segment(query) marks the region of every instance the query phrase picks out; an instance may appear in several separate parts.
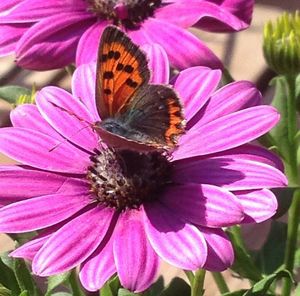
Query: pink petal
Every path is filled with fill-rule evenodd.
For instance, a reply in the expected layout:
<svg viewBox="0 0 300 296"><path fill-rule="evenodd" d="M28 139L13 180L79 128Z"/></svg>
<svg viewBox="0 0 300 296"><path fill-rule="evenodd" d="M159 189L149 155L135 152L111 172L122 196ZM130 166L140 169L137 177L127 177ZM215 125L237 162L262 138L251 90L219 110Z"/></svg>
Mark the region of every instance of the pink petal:
<svg viewBox="0 0 300 296"><path fill-rule="evenodd" d="M16 50L17 58L17 64L23 67L34 70L46 70L64 67L65 66L75 61L76 48L81 35L94 21L89 13L84 13L64 12L44 19L34 25L28 30L23 35L18 42Z"/></svg>
<svg viewBox="0 0 300 296"><path fill-rule="evenodd" d="M82 35L79 41L76 54L76 65L80 65L89 63L94 62L96 62L98 49L100 40L100 38L104 29L108 23L106 20L102 20L95 23L88 28Z"/></svg>
<svg viewBox="0 0 300 296"><path fill-rule="evenodd" d="M193 66L206 66L212 68L222 68L222 65L220 61L211 50L202 43L199 39L189 32L168 22L152 18L148 18L143 24L141 30L145 30L147 35L151 38L152 42L157 43L163 47L166 51L172 64L175 68L182 69Z"/></svg>
<svg viewBox="0 0 300 296"><path fill-rule="evenodd" d="M0 11L2 12L6 10L12 9L15 6L19 4L22 0L1 0L0 5Z"/></svg>
<svg viewBox="0 0 300 296"><path fill-rule="evenodd" d="M36 131L22 128L2 128L0 131L0 151L10 157L24 164L38 168L52 171L56 171L70 173L77 173L81 174L85 172L90 162L89 159L89 155L76 148L71 144L66 141L59 141L51 137Z"/></svg>
<svg viewBox="0 0 300 296"><path fill-rule="evenodd" d="M112 209L105 209L98 207L94 207L94 208L77 217L65 225L52 235L39 251L34 258L32 265L33 272L40 276L47 276L67 271L81 263L89 257L95 250L101 242L106 234L110 225L114 212Z"/></svg>
<svg viewBox="0 0 300 296"><path fill-rule="evenodd" d="M221 78L222 72L219 70L212 70L208 68L204 67L194 67L187 69L180 72L174 84L174 87L179 94L184 106L185 119L188 121L195 115L206 102L218 85Z"/></svg>
<svg viewBox="0 0 300 296"><path fill-rule="evenodd" d="M87 108L94 123L100 120L96 106L95 100L96 66L94 62L89 64L82 65L77 67L72 77L72 90L73 96L79 99Z"/></svg>
<svg viewBox="0 0 300 296"><path fill-rule="evenodd" d="M23 104L25 105L20 105L16 108L11 111L10 116L11 121L14 127L18 127L35 130L58 140L63 141L64 139L52 126L48 124L44 117L43 118L36 105L30 104Z"/></svg>
<svg viewBox="0 0 300 296"><path fill-rule="evenodd" d="M287 180L284 174L279 170L267 164L247 159L243 159L243 156L225 155L224 156L212 157L205 159L195 159L192 161L180 161L175 163L175 166L173 178L175 182L188 183L210 184L222 187L228 190L242 190L279 187L283 187L287 185Z"/></svg>
<svg viewBox="0 0 300 296"><path fill-rule="evenodd" d="M79 274L80 280L85 289L91 291L95 291L99 290L114 273L116 273L116 269L114 261L113 250L113 240L112 238L107 242L105 241L106 244L101 243L97 250L84 262L82 266Z"/></svg>
<svg viewBox="0 0 300 296"><path fill-rule="evenodd" d="M272 217L276 212L278 205L277 200L274 194L270 190L264 189L260 189L262 190L245 191L233 192L239 199L244 209L245 214L246 214L245 218L243 222L246 223L254 223L252 222L258 223L262 222Z"/></svg>
<svg viewBox="0 0 300 296"><path fill-rule="evenodd" d="M205 124L216 119L231 113L251 107L258 105L261 101L262 98L260 93L252 83L247 81L238 81L227 85L221 88L214 94L212 96L207 103L207 105L193 118L193 122L197 123L197 127Z"/></svg>
<svg viewBox="0 0 300 296"><path fill-rule="evenodd" d="M222 229L215 229L205 228L201 227L200 230L204 236L207 244L208 250L207 260L204 266L204 268L210 271L215 271L219 272L223 271L232 265L234 260L234 254L233 249L231 243L229 239Z"/></svg>
<svg viewBox="0 0 300 296"><path fill-rule="evenodd" d="M256 106L227 115L217 119L202 126L195 125L184 135L180 139L179 147L173 154L174 159L186 158L200 155L204 155L222 151L242 145L259 137L269 131L279 120L280 116L276 109L270 106Z"/></svg>
<svg viewBox="0 0 300 296"><path fill-rule="evenodd" d="M148 65L150 69L151 75L151 77L150 82L154 84L168 84L169 82L169 76L170 68L168 58L166 53L160 45L156 44L147 45L149 44L142 46L142 49L146 52L148 60Z"/></svg>
<svg viewBox="0 0 300 296"><path fill-rule="evenodd" d="M12 253L8 254L12 257L17 258L21 258L29 260L31 260L31 262L36 254L46 242L49 238L52 235L46 235L48 236L41 237L34 239L31 240L15 250Z"/></svg>
<svg viewBox="0 0 300 296"><path fill-rule="evenodd" d="M1 18L1 22L14 23L35 22L54 15L58 14L62 12L73 11L73 12L78 11L83 11L86 9L86 5L81 5L81 7L78 7L79 2L75 5L67 5L67 1L57 0L46 1L40 0L23 0L16 6L6 15Z"/></svg>
<svg viewBox="0 0 300 296"><path fill-rule="evenodd" d="M1 24L0 27L0 56L4 56L13 53L15 50L16 45L18 41L21 37L32 25L32 23L28 23L24 24Z"/></svg>
<svg viewBox="0 0 300 296"><path fill-rule="evenodd" d="M66 219L83 208L91 202L91 198L85 181L76 180L69 180L66 182L71 182L73 189L77 188L76 192L68 192L62 186L58 192L54 194L28 199L11 204L0 209L0 231L11 233L26 232L44 228L55 224Z"/></svg>
<svg viewBox="0 0 300 296"><path fill-rule="evenodd" d="M204 238L201 232L193 225L185 223L181 220L172 212L160 203L150 203L145 205L145 213L144 217L145 229L148 238L153 248L160 257L167 262L179 268L190 270L196 270L202 267L205 263L207 255L207 246Z"/></svg>
<svg viewBox="0 0 300 296"><path fill-rule="evenodd" d="M98 146L98 135L92 130L93 119L86 107L77 99L76 99L70 94L62 89L55 87L44 87L38 94L36 101L38 108L42 115L49 123L53 127L62 135L70 141L87 150L91 151Z"/></svg>
<svg viewBox="0 0 300 296"><path fill-rule="evenodd" d="M137 217L130 216L126 215L120 217L120 218L115 236L113 247L114 251L115 263L122 286L136 293L144 291L154 282L158 269L158 255L155 253L147 239L144 228L143 222Z"/></svg>
<svg viewBox="0 0 300 296"><path fill-rule="evenodd" d="M145 29L144 31L141 26L141 29L137 30L128 31L128 35L132 40L135 43L141 45L149 44L153 44L153 42L151 38L147 33Z"/></svg>
<svg viewBox="0 0 300 296"><path fill-rule="evenodd" d="M155 15L158 18L163 19L181 27L187 28L194 25L199 21L198 26L203 27L204 29L216 31L239 31L249 26L250 18L251 20L252 9L247 11L247 23L235 15L229 8L222 4L220 5L220 1L209 1L190 0L186 1L177 1L173 4L162 7ZM250 8L249 5L240 7L240 9ZM237 10L235 6L231 8ZM210 2L218 2L215 4Z"/></svg>
<svg viewBox="0 0 300 296"><path fill-rule="evenodd" d="M231 32L232 29L237 30L241 30L247 28L251 22L254 4L254 0L225 0L220 2L219 0L208 0L215 3L220 7L216 10L218 15L214 15L214 21L210 18L203 18L196 26L202 29L215 32ZM233 18L231 22L227 19L225 15L230 13L237 18L235 21Z"/></svg>
<svg viewBox="0 0 300 296"><path fill-rule="evenodd" d="M65 184L67 177L49 172L47 172L19 167L20 166L0 166L0 172L1 176L0 181L0 189L1 203L8 203L22 200L27 198L56 193Z"/></svg>
<svg viewBox="0 0 300 296"><path fill-rule="evenodd" d="M164 204L166 205L169 210L176 213L183 220L196 224L209 227L222 227L234 225L239 223L244 219L243 209L238 199L233 194L226 190L211 185L201 184L185 184L181 185L173 186L166 190L160 200Z"/></svg>

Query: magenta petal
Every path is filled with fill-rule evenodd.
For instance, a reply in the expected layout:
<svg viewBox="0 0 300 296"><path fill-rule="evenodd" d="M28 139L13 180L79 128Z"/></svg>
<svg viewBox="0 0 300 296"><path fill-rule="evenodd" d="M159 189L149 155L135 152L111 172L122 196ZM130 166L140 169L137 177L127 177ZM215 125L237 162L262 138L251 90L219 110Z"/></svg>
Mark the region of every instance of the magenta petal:
<svg viewBox="0 0 300 296"><path fill-rule="evenodd" d="M209 0L209 2L213 2L217 4L217 7L211 18L210 17L201 19L196 25L199 28L214 32L230 32L233 30L241 30L247 28L251 22L254 4L256 2L253 0L226 0L222 1L216 0ZM236 16L236 19L232 18ZM232 16L229 15L232 14Z"/></svg>
<svg viewBox="0 0 300 296"><path fill-rule="evenodd" d="M15 250L12 253L8 254L12 257L17 258L21 258L29 260L33 260L33 259L36 254L41 248L49 238L52 235L46 235L48 236L41 237L34 239L31 240Z"/></svg>
<svg viewBox="0 0 300 296"><path fill-rule="evenodd" d="M276 109L270 106L256 106L227 115L199 127L196 123L186 134L181 137L178 149L173 153L174 159L177 159L209 154L233 148L239 146L255 139L269 131L279 120L280 116Z"/></svg>
<svg viewBox="0 0 300 296"><path fill-rule="evenodd" d="M160 44L166 51L172 64L175 68L182 69L193 66L206 66L212 68L222 68L222 65L220 61L213 52L196 37L191 33L166 21L158 20L159 19L150 18L143 23L141 30L145 30L152 42Z"/></svg>
<svg viewBox="0 0 300 296"><path fill-rule="evenodd" d="M92 130L93 119L90 115L89 111L86 108L78 99L76 99L69 93L60 88L54 87L44 87L38 94L36 101L38 108L42 115L49 123L53 127L61 134L70 141L90 151L92 151L98 144L98 135Z"/></svg>
<svg viewBox="0 0 300 296"><path fill-rule="evenodd" d="M188 121L195 115L206 102L218 85L221 78L222 72L219 70L212 70L208 68L204 67L194 67L187 69L180 72L174 84L174 87L179 94L180 98L183 101L185 118Z"/></svg>
<svg viewBox="0 0 300 296"><path fill-rule="evenodd" d="M108 23L107 21L98 21L98 22L89 27L82 35L79 41L76 54L76 65L80 65L95 62L97 58L97 53L99 45L99 41L103 31L105 27Z"/></svg>
<svg viewBox="0 0 300 296"><path fill-rule="evenodd" d="M91 291L95 291L99 290L112 275L116 273L116 269L114 261L113 250L113 240L111 237L108 242L103 247L101 243L97 250L86 260L81 267L80 274L79 273L80 280L85 289Z"/></svg>
<svg viewBox="0 0 300 296"><path fill-rule="evenodd" d="M62 186L65 182L67 178L63 176L47 172L36 170L26 169L21 167L15 166L0 166L0 189L1 203L8 203L18 201L24 199L43 195L52 194L58 191Z"/></svg>
<svg viewBox="0 0 300 296"><path fill-rule="evenodd" d="M212 184L231 190L239 190L258 189L267 187L271 188L276 187L283 187L287 185L287 180L284 174L279 170L267 164L247 159L243 159L243 156L225 155L223 156L211 157L204 159L195 159L192 161L180 161L174 163L175 167L174 171L173 180L177 182L181 182L207 184Z"/></svg>
<svg viewBox="0 0 300 296"><path fill-rule="evenodd" d="M0 18L0 22L15 23L31 22L35 22L53 15L61 13L63 10L64 12L71 11L82 10L86 8L83 5L80 7L73 5L66 5L68 1L56 0L47 1L41 0L23 0L16 6L6 15Z"/></svg>
<svg viewBox="0 0 300 296"><path fill-rule="evenodd" d="M10 118L12 123L14 127L18 127L35 130L59 140L63 141L64 139L53 127L49 125L45 119L43 118L36 105L30 104L23 104L12 110L10 114Z"/></svg>
<svg viewBox="0 0 300 296"><path fill-rule="evenodd" d="M15 50L16 45L21 36L25 33L32 24L33 23L28 23L24 24L1 24L0 27L0 56L4 56L13 53Z"/></svg>
<svg viewBox="0 0 300 296"><path fill-rule="evenodd" d="M96 70L96 63L91 63L89 64L82 65L77 68L73 74L72 79L72 90L73 96L80 100L87 108L94 123L100 120L96 106L95 99L95 92Z"/></svg>
<svg viewBox="0 0 300 296"><path fill-rule="evenodd" d="M89 159L89 155L76 148L71 144L66 141L60 141L36 131L22 128L17 128L2 128L0 131L0 151L10 157L24 164L38 168L52 171L56 171L70 173L85 173L86 170L90 162Z"/></svg>
<svg viewBox="0 0 300 296"><path fill-rule="evenodd" d="M257 89L251 82L245 81L237 81L239 82L234 82L223 87L213 94L205 107L197 114L193 120L195 122L197 122L197 126L203 125L218 118L234 112L258 105L261 101L261 94Z"/></svg>
<svg viewBox="0 0 300 296"><path fill-rule="evenodd" d="M162 204L158 203L145 204L145 212L144 219L146 234L153 248L160 257L167 262L179 268L190 270L196 270L202 267L206 261L207 253L207 246L204 238L201 232L193 225L185 223L176 216L176 214L171 211Z"/></svg>
<svg viewBox="0 0 300 296"><path fill-rule="evenodd" d="M144 228L143 223L139 217L133 217L125 215L120 217L115 235L113 247L116 267L122 286L137 293L145 290L154 282L158 269L158 257L151 246L147 239Z"/></svg>
<svg viewBox="0 0 300 296"><path fill-rule="evenodd" d="M89 257L95 250L101 242L109 228L114 211L110 209L104 209L96 206L96 207L79 216L68 223L52 235L35 256L32 264L32 268L34 273L40 276L47 276L67 271L81 263Z"/></svg>
<svg viewBox="0 0 300 296"><path fill-rule="evenodd" d="M245 215L244 223L254 223L252 222L258 223L262 222L272 217L276 212L278 205L277 200L274 194L270 190L264 189L259 190L247 191L233 192L239 199L244 209Z"/></svg>
<svg viewBox="0 0 300 296"><path fill-rule="evenodd" d="M157 44L153 44L151 45L145 45L141 48L146 52L148 60L148 65L150 69L151 75L151 77L150 82L154 84L168 84L169 82L169 74L170 70L169 67L169 63L167 55L163 48L159 45Z"/></svg>
<svg viewBox="0 0 300 296"><path fill-rule="evenodd" d="M200 20L200 24L202 24L201 20L203 19L203 27L207 29L213 29L221 31L231 31L233 30L238 31L248 27L249 23L246 23L237 17L222 3L222 5L211 3L215 1L209 1L189 0L187 1L177 1L173 4L162 7L156 14L156 17L163 19L181 27L187 28L194 25ZM208 26L209 23L213 23L213 26ZM251 10L249 16L251 17ZM209 21L205 20L209 19Z"/></svg>
<svg viewBox="0 0 300 296"><path fill-rule="evenodd" d="M17 63L22 67L35 70L46 70L64 67L65 66L75 61L75 55L76 51L74 50L77 46L80 37L87 28L94 22L89 13L81 13L65 12L44 19L40 21L27 30L20 39L16 47Z"/></svg>
<svg viewBox="0 0 300 296"><path fill-rule="evenodd" d="M0 209L0 232L6 232L10 233L21 232L26 232L44 228L55 224L66 219L90 203L91 200L89 192L85 182L77 180L68 180L72 183L73 187L78 187L77 192L73 192L69 193L61 188L57 194L48 195L24 200L11 204Z"/></svg>
<svg viewBox="0 0 300 296"><path fill-rule="evenodd" d="M210 271L214 271L219 272L223 271L232 265L234 260L234 254L233 249L231 243L229 239L222 229L214 229L199 227L206 241L208 249L207 261L205 263L204 268Z"/></svg>
<svg viewBox="0 0 300 296"><path fill-rule="evenodd" d="M21 0L1 0L0 5L0 11L2 12L6 10L8 10L19 4Z"/></svg>
<svg viewBox="0 0 300 296"><path fill-rule="evenodd" d="M196 224L209 227L222 227L234 225L239 223L244 219L243 209L238 199L230 192L221 188L215 186L203 184L187 184L181 185L173 186L166 190L160 200L168 207L170 211L174 212L184 220Z"/></svg>

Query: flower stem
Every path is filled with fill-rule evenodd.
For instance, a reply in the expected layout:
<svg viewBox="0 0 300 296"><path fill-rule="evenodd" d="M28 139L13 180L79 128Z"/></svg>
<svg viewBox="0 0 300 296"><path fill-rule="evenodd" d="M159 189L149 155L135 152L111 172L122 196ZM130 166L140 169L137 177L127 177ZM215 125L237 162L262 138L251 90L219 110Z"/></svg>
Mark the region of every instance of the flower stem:
<svg viewBox="0 0 300 296"><path fill-rule="evenodd" d="M73 269L71 273L69 278L69 282L72 293L73 296L83 296L85 295L81 289L80 285L77 279L77 273L75 269Z"/></svg>
<svg viewBox="0 0 300 296"><path fill-rule="evenodd" d="M293 76L285 76L287 91L287 128L288 136L287 134L289 145L289 156L285 164L286 169L286 173L288 177L289 181L289 186L298 186L299 184L298 166L297 159L297 141L296 137L297 131L297 119L296 96L296 78Z"/></svg>
<svg viewBox="0 0 300 296"><path fill-rule="evenodd" d="M212 275L216 284L217 284L219 290L221 294L229 292L229 289L222 274L218 272L212 272Z"/></svg>
<svg viewBox="0 0 300 296"><path fill-rule="evenodd" d="M298 188L294 194L292 203L289 211L288 226L287 242L286 246L285 261L285 268L291 272L293 272L295 255L296 250L297 246L297 240L298 228L300 220L300 191ZM282 296L289 296L291 292L292 284L290 279L286 278L283 281L283 285Z"/></svg>
<svg viewBox="0 0 300 296"><path fill-rule="evenodd" d="M186 275L191 285L193 285L194 279L195 277L192 271L186 270L184 270L184 272Z"/></svg>
<svg viewBox="0 0 300 296"><path fill-rule="evenodd" d="M193 283L192 288L191 296L200 296L204 295L204 292L203 288L206 271L204 269L200 269L196 271L195 274Z"/></svg>

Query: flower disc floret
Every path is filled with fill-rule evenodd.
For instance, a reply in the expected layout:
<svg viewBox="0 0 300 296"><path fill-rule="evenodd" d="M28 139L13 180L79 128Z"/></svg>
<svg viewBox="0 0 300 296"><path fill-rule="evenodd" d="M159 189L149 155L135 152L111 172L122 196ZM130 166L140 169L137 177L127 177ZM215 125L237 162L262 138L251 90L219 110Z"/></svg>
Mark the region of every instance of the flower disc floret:
<svg viewBox="0 0 300 296"><path fill-rule="evenodd" d="M91 190L95 195L95 199L99 204L117 209L118 211L122 211L126 209L137 209L141 206L143 202L155 200L166 184L170 182L170 164L165 156L158 152L140 153L126 150L118 151L107 148L108 149L95 150L95 154L91 156L92 165L88 169L87 178L91 185Z"/></svg>

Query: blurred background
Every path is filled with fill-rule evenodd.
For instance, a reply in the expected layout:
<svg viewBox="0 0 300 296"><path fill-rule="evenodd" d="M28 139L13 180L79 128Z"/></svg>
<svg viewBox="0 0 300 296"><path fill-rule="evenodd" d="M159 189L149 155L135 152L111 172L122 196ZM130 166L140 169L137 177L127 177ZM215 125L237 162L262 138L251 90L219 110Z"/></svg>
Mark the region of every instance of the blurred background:
<svg viewBox="0 0 300 296"><path fill-rule="evenodd" d="M300 9L300 0L260 0L256 2L253 16L253 20L250 28L242 32L231 34L211 34L195 30L191 30L209 46L224 63L229 70L235 80L249 80L257 84L257 86L268 100L271 94L270 89L267 90L269 80L273 77L273 73L267 67L264 61L262 51L262 39L263 27L266 21L271 20L275 20L284 10L289 11ZM46 85L57 85L66 89L70 88L70 75L64 70L59 70L40 72L29 71L21 69L14 64L14 56L9 57L0 58L0 86L11 84L23 86L30 88L35 84L37 90ZM268 222L264 222L259 229L257 226L253 232L251 226L244 230L249 245L253 248L259 248L263 242L265 230L269 227ZM225 271L224 275L229 286L234 290L248 287L248 281L234 277L230 271ZM3 126L9 125L9 113L11 106L0 99L0 125ZM184 274L173 267L163 264L162 269L162 273L166 283L175 276L180 276L186 278ZM205 282L206 296L212 296L220 295L211 276L208 274ZM7 236L0 233L0 253L14 248L14 242ZM0 154L0 163L4 164L13 163L10 159Z"/></svg>

